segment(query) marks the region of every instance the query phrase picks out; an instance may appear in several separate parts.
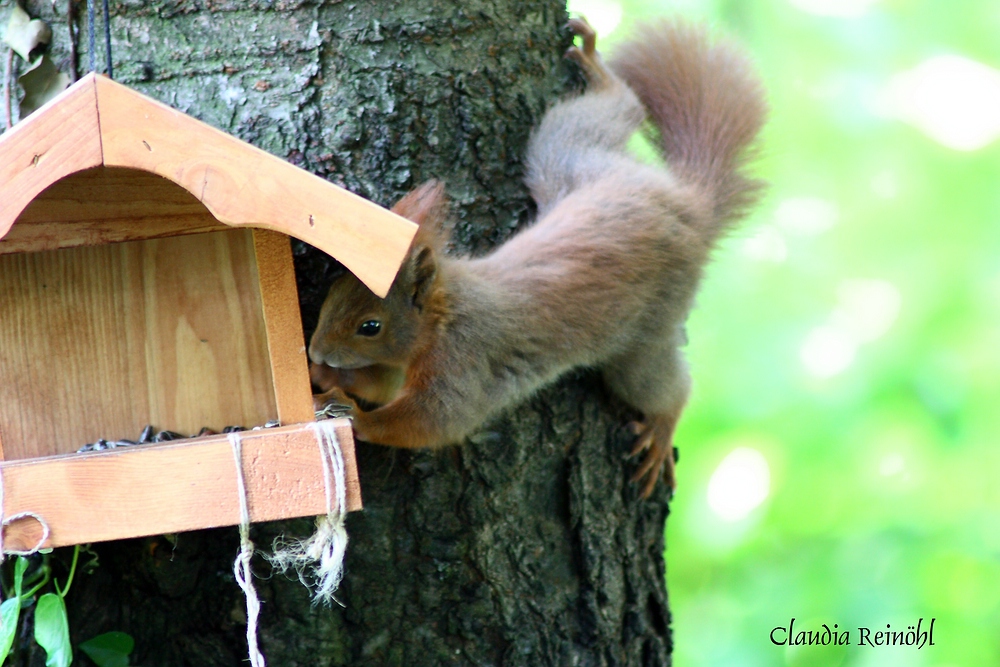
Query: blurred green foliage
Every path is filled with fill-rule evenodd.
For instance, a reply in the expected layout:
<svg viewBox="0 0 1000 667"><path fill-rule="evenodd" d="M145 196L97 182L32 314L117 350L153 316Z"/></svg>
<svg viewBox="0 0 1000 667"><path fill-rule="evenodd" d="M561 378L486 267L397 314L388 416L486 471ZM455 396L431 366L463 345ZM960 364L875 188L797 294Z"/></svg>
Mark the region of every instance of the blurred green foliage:
<svg viewBox="0 0 1000 667"><path fill-rule="evenodd" d="M704 21L743 43L756 60L766 82L773 111L762 142L761 174L772 183L767 197L751 218L717 253L688 328L695 392L679 428L679 489L667 527L668 586L674 618L676 667L840 666L849 667L971 667L1000 665L1000 202L1000 141L990 141L989 126L1000 118L1000 4L995 0L682 0L574 0L569 7L590 17L608 51L637 24L673 12ZM934 647L858 647L858 627L904 630L920 618L936 618ZM797 630L822 629L823 623L851 631L851 646L776 647L768 634L794 617ZM982 124L980 147L956 149L934 134L975 131ZM762 473L750 457L726 457L739 447L766 463ZM945 63L936 76L916 77L929 62Z"/></svg>

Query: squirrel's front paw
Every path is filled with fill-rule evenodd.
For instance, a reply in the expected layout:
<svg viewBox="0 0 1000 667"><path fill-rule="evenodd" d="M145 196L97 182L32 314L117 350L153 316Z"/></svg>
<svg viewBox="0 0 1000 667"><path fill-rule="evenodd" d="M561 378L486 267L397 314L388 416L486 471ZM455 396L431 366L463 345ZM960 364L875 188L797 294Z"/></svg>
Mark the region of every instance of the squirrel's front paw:
<svg viewBox="0 0 1000 667"><path fill-rule="evenodd" d="M340 387L334 387L323 393L313 395L314 407L315 411L327 411L333 408L341 408L352 415L356 413L358 409L355 401L349 397Z"/></svg>
<svg viewBox="0 0 1000 667"><path fill-rule="evenodd" d="M330 367L325 364L318 364L310 361L309 370L310 380L312 384L325 392L339 383L339 371Z"/></svg>

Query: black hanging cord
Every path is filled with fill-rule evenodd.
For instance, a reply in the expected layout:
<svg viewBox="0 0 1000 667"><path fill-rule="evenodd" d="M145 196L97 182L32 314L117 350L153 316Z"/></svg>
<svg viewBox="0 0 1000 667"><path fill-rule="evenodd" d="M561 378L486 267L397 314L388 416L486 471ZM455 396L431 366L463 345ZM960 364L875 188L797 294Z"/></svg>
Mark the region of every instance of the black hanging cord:
<svg viewBox="0 0 1000 667"><path fill-rule="evenodd" d="M96 71L96 64L95 55L96 48L95 11L94 0L87 0L88 26L89 48L89 63L91 72ZM110 22L109 0L103 0L104 35L105 39L106 65L106 72L109 78L113 78L112 51L111 41Z"/></svg>
<svg viewBox="0 0 1000 667"><path fill-rule="evenodd" d="M79 31L75 29L74 0L66 0L67 20L67 26L69 37L69 44L70 54L69 65L71 82L78 81L78 65L77 42Z"/></svg>
<svg viewBox="0 0 1000 667"><path fill-rule="evenodd" d="M89 71L93 72L96 71L95 52L96 47L95 42L95 19L94 0L87 0L88 27L89 49Z"/></svg>
<svg viewBox="0 0 1000 667"><path fill-rule="evenodd" d="M109 0L103 0L104 31L105 35L106 63L106 69L108 77L113 79L112 53L111 38L110 23Z"/></svg>

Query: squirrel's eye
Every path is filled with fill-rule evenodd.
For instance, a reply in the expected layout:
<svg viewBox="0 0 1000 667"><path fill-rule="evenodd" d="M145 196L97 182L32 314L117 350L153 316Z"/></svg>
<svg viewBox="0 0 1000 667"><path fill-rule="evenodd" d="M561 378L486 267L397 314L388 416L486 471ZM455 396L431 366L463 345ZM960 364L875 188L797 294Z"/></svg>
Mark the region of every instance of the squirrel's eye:
<svg viewBox="0 0 1000 667"><path fill-rule="evenodd" d="M357 330L357 334L366 337L373 337L379 333L382 325L380 321L376 320L369 320L362 323Z"/></svg>

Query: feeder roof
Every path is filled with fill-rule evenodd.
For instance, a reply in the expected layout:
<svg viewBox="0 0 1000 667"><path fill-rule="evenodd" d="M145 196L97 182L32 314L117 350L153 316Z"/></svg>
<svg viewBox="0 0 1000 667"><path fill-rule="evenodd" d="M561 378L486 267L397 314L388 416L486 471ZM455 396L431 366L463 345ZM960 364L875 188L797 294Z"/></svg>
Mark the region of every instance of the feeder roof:
<svg viewBox="0 0 1000 667"><path fill-rule="evenodd" d="M415 224L285 161L93 72L85 77L0 137L0 238L4 237L30 202L52 184L73 173L98 166L138 169L169 179L195 196L220 222L233 227L258 227L278 231L309 243L339 260L374 292L382 297L388 291L416 230Z"/></svg>

